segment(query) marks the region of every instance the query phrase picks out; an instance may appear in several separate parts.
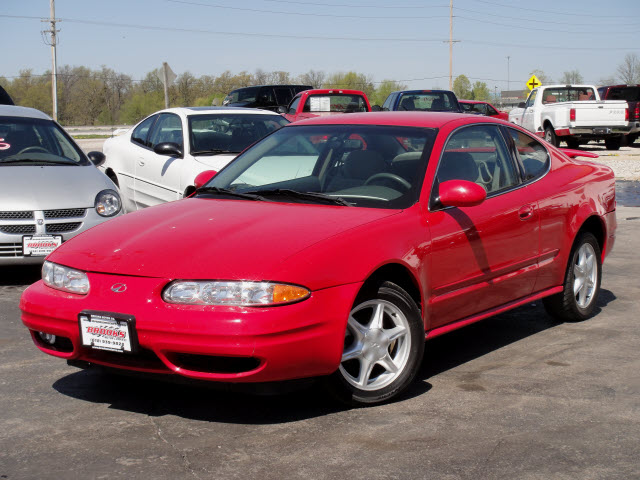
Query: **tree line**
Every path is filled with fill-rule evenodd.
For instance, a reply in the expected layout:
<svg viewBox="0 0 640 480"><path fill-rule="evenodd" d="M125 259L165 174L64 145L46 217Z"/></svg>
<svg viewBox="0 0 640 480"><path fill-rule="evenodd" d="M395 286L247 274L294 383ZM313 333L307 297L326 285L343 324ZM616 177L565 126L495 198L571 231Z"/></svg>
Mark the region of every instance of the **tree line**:
<svg viewBox="0 0 640 480"><path fill-rule="evenodd" d="M59 68L57 76L58 120L62 125L101 125L134 124L146 116L164 107L164 87L160 68L147 73L143 79L134 80L130 75L119 73L105 66L97 71L84 67L66 65ZM169 89L169 101L171 107L220 105L225 95L235 88L267 84L299 84L310 85L316 88L349 88L365 91L372 105L382 105L388 94L394 91L407 89L406 85L393 80L374 82L372 76L351 71L328 74L322 71L311 70L296 77L285 71L266 71L258 69L252 73L244 71L236 74L226 71L218 76L205 75L197 77L189 72L179 74ZM42 75L34 74L32 70L22 70L17 77L11 79L0 77L0 82L18 105L36 108L52 115L51 82L50 71ZM496 90L492 93L485 82L477 81L473 85L466 75L458 75L453 84L453 90L459 99L499 101ZM636 54L627 54L613 76L600 79L598 83L602 85L619 83L632 84L640 83L640 60ZM557 83L585 83L578 69L565 71ZM543 84L553 84L553 79L542 70L537 69L529 73L536 75Z"/></svg>
<svg viewBox="0 0 640 480"><path fill-rule="evenodd" d="M59 68L57 76L58 120L62 125L101 125L134 124L146 116L164 107L164 88L161 68L147 73L142 80L134 80L131 76L117 72L105 66L98 70L66 65ZM390 79L375 84L371 76L355 72L342 72L330 74L313 70L298 76L282 71L269 72L259 69L252 73L244 71L236 74L226 71L218 76L205 75L197 77L187 71L179 75L169 88L169 103L171 107L220 105L224 97L235 88L267 84L299 84L310 85L316 88L349 88L365 91L372 104L382 104L390 92L408 87ZM22 70L16 78L8 79L0 76L0 83L11 96L16 104L41 110L52 115L51 80L50 71L42 75L34 74L32 70Z"/></svg>

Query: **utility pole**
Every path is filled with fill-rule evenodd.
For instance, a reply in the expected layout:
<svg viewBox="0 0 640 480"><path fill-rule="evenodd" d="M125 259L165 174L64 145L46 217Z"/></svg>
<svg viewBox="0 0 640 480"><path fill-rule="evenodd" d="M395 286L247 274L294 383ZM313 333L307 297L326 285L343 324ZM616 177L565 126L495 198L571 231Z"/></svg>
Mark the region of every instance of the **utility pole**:
<svg viewBox="0 0 640 480"><path fill-rule="evenodd" d="M44 42L51 46L52 62L52 70L51 74L52 78L52 91L53 113L53 118L56 122L58 119L57 90L57 34L60 30L56 30L56 22L60 20L55 19L55 0L50 0L50 19L41 21L50 23L50 29L42 32ZM50 35L49 39L45 36L48 34Z"/></svg>
<svg viewBox="0 0 640 480"><path fill-rule="evenodd" d="M452 86L453 82L452 77L452 54L453 40L452 36L453 24L453 0L450 0L450 20L449 43L449 90L452 90Z"/></svg>
<svg viewBox="0 0 640 480"><path fill-rule="evenodd" d="M507 79L508 87L507 89L509 92L510 88L510 56L507 56L507 73L508 81Z"/></svg>

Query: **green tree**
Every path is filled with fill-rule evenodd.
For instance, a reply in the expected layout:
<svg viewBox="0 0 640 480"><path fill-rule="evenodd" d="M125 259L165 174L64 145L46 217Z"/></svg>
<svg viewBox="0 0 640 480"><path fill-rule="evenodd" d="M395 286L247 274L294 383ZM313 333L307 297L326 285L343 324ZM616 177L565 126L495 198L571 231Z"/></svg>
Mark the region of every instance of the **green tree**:
<svg viewBox="0 0 640 480"><path fill-rule="evenodd" d="M303 74L298 77L298 81L300 84L313 86L315 88L320 88L324 81L326 77L325 72L321 71L316 71L311 69L307 72Z"/></svg>
<svg viewBox="0 0 640 480"><path fill-rule="evenodd" d="M369 97L373 96L375 88L371 77L351 71L346 73L340 72L329 75L323 85L323 88L352 89L361 90Z"/></svg>
<svg viewBox="0 0 640 480"><path fill-rule="evenodd" d="M478 81L474 83L472 91L472 98L475 100L483 101L487 101L491 98L491 93L486 83Z"/></svg>
<svg viewBox="0 0 640 480"><path fill-rule="evenodd" d="M375 105L382 106L389 94L395 91L404 90L408 89L407 85L401 84L398 82L391 80L383 80L378 86L375 91L372 98L370 100L370 104Z"/></svg>
<svg viewBox="0 0 640 480"><path fill-rule="evenodd" d="M458 99L471 99L472 92L472 88L470 80L464 75L460 75L453 81L453 91L456 95Z"/></svg>

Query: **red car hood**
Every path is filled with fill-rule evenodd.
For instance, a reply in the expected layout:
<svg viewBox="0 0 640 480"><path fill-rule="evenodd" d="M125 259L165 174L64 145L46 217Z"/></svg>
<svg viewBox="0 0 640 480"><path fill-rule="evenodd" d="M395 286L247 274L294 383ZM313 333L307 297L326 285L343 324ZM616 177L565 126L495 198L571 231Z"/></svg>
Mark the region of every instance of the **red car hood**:
<svg viewBox="0 0 640 480"><path fill-rule="evenodd" d="M48 260L85 271L166 278L205 279L286 280L277 277L282 265L287 258L316 243L350 229L398 213L393 210L372 209L351 207L193 198L165 204L122 216L95 227L59 247L49 256Z"/></svg>

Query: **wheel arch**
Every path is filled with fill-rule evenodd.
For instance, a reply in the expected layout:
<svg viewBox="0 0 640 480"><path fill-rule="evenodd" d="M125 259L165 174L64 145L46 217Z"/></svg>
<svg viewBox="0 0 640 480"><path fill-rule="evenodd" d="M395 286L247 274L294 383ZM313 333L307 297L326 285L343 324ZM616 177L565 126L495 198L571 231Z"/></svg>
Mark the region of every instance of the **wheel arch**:
<svg viewBox="0 0 640 480"><path fill-rule="evenodd" d="M105 175L110 179L111 179L116 186L119 187L119 182L116 174L114 170L110 167L108 167L105 171Z"/></svg>
<svg viewBox="0 0 640 480"><path fill-rule="evenodd" d="M602 218L598 214L593 214L586 218L576 233L572 246L576 241L581 232L588 232L593 234L597 241L601 252L601 256L604 256L606 237L606 228Z"/></svg>
<svg viewBox="0 0 640 480"><path fill-rule="evenodd" d="M410 270L404 265L397 263L390 263L381 266L371 273L365 281L358 294L358 298L362 294L368 292L383 282L388 281L394 283L407 292L407 293L415 303L419 310L424 321L424 304L419 284L417 280Z"/></svg>

